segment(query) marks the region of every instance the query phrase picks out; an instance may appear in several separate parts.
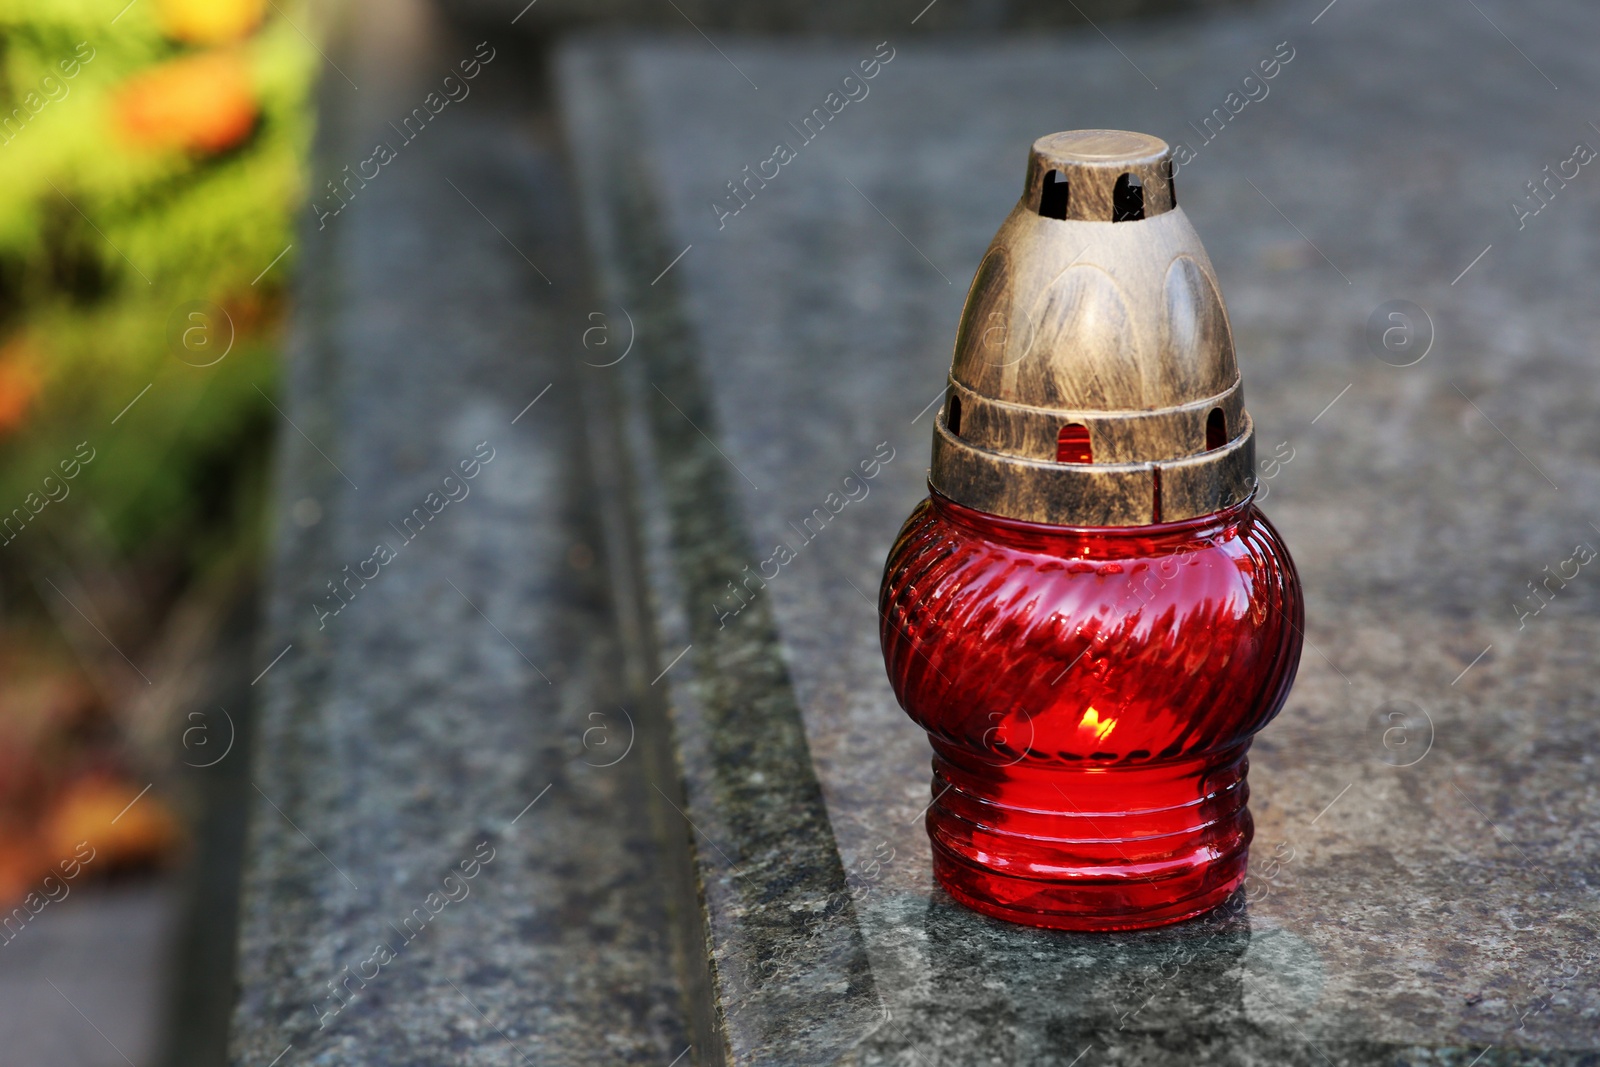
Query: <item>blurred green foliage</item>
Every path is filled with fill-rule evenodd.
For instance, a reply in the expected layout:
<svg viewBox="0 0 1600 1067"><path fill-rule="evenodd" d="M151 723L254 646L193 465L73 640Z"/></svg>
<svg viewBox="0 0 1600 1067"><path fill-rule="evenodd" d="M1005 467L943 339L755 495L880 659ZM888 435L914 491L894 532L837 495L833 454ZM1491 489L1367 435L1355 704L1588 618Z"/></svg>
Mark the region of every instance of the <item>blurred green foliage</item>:
<svg viewBox="0 0 1600 1067"><path fill-rule="evenodd" d="M266 269L294 240L291 218L303 195L311 128L310 95L320 58L301 30L312 31L305 3L275 2L258 28L233 43L197 45L171 39L170 7L157 0L5 0L0 6L0 517L30 516L26 528L0 535L0 570L11 578L39 558L67 557L112 568L154 561L191 575L260 538L266 447L278 419L268 403L277 373L282 298L293 250ZM225 56L243 66L258 115L244 140L220 151L150 146L128 136L120 108L132 81L201 54ZM59 500L36 509L48 486L61 493L61 461L70 459L83 441L95 452ZM215 352L233 336L227 357L211 365L179 343L185 332ZM222 311L193 318L184 309L198 302Z"/></svg>

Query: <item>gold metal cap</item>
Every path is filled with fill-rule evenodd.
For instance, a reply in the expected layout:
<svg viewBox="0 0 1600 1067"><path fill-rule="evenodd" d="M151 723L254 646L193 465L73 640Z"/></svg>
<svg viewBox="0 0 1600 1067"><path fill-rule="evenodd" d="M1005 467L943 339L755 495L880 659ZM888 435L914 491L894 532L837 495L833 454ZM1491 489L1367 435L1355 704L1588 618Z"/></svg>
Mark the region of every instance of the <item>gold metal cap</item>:
<svg viewBox="0 0 1600 1067"><path fill-rule="evenodd" d="M938 492L977 510L1026 521L1072 526L1127 526L1176 521L1218 511L1245 499L1255 488L1253 427L1245 408L1229 322L1211 263L1175 196L1170 148L1157 137L1121 131L1093 130L1051 134L1033 143L1022 197L993 240L971 284L957 337L947 396L936 422L930 482Z"/></svg>

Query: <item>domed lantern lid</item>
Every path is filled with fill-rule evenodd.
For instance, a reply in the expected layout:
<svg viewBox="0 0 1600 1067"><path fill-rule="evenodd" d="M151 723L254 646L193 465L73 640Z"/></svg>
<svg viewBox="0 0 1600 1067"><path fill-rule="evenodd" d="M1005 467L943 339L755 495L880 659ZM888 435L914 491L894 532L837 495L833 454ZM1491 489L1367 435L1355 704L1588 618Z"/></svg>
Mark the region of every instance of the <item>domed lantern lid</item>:
<svg viewBox="0 0 1600 1067"><path fill-rule="evenodd" d="M930 485L958 503L1004 517L1062 526L1132 526L1176 521L1215 512L1246 499L1255 487L1253 427L1244 406L1231 329L1213 269L1196 232L1176 202L1170 146L1149 134L1088 129L1047 135L1032 145L1023 195L994 238L971 284L957 337L947 394L935 426Z"/></svg>

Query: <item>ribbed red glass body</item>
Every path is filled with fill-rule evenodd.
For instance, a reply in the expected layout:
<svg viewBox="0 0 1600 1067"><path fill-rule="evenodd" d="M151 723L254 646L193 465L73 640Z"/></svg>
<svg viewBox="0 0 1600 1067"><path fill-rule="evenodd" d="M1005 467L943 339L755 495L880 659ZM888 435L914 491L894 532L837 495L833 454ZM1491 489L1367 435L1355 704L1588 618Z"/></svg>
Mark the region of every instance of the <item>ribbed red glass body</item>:
<svg viewBox="0 0 1600 1067"><path fill-rule="evenodd" d="M1249 740L1282 707L1298 665L1304 614L1298 580L1284 543L1250 501L1209 516L1147 527L1081 528L1043 526L976 512L934 493L915 508L890 553L880 594L881 637L890 679L903 709L928 732L934 750L931 806L926 815L937 879L957 900L986 914L1031 925L1084 930L1130 929L1179 921L1219 905L1244 877L1252 832L1246 778Z"/></svg>

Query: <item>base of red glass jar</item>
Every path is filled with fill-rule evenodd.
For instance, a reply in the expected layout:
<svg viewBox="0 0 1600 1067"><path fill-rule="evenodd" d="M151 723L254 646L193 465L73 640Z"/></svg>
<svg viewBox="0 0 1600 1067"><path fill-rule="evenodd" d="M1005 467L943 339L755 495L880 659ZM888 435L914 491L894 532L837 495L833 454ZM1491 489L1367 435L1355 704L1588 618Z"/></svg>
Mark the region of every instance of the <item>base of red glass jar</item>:
<svg viewBox="0 0 1600 1067"><path fill-rule="evenodd" d="M998 779L975 776L973 764L935 757L934 802L926 816L936 879L959 902L989 916L1026 925L1077 931L1118 931L1160 926L1196 917L1221 905L1245 879L1253 824L1248 811L1247 762L1240 748L1218 761L1194 760L1130 768L1083 770L1006 768Z"/></svg>
<svg viewBox="0 0 1600 1067"><path fill-rule="evenodd" d="M958 902L985 915L1019 924L1070 931L1103 932L1135 930L1163 926L1195 918L1220 906L1244 881L1247 864L1246 850L1207 869L1191 896L1172 898L1169 893L1176 887L1163 887L1158 903L1149 903L1125 884L1085 884L1014 877L971 866L934 842L932 871L940 885Z"/></svg>

